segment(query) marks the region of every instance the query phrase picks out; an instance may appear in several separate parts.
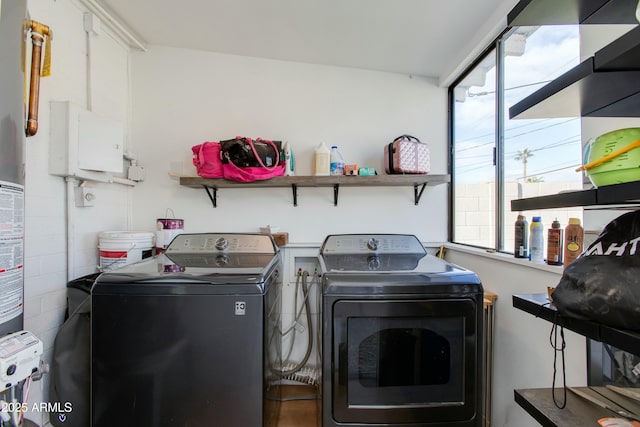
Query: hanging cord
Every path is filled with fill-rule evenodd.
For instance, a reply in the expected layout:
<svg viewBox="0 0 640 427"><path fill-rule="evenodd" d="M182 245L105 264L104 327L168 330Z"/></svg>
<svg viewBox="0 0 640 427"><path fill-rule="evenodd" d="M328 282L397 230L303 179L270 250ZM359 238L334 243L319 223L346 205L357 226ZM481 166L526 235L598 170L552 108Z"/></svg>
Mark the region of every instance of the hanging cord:
<svg viewBox="0 0 640 427"><path fill-rule="evenodd" d="M316 331L316 355L318 361L322 361L322 341L323 337L322 332L322 325L323 321L322 314L323 313L322 308L323 308L322 303L323 298L322 297L323 294L322 289L321 276L318 272L317 266L316 268L315 266L314 271L313 279L317 286L317 290L316 313L317 326Z"/></svg>
<svg viewBox="0 0 640 427"><path fill-rule="evenodd" d="M552 386L552 396L555 406L560 409L564 409L566 405L567 397L566 374L565 352L566 344L564 336L564 329L562 325L558 325L557 316L555 317L550 334L550 343L554 351L553 373ZM561 404L557 402L555 388L557 370L557 360L558 352L562 353L561 354L563 389L563 400ZM560 329L560 346L558 346L558 326Z"/></svg>
<svg viewBox="0 0 640 427"><path fill-rule="evenodd" d="M28 402L29 392L29 391L31 384L31 376L28 376L26 380L26 384L24 388L23 397L21 401L25 403ZM23 417L26 407L22 404L19 413L18 425L22 425L23 421Z"/></svg>

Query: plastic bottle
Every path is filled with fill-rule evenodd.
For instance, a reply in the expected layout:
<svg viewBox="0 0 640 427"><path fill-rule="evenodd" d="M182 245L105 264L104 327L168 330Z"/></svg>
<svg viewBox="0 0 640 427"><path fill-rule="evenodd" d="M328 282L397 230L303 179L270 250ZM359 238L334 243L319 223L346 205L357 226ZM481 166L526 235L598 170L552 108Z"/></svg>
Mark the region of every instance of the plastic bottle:
<svg viewBox="0 0 640 427"><path fill-rule="evenodd" d="M523 215L518 215L517 220L515 223L515 235L514 254L515 258L529 258L529 239L528 234L529 230L529 226L525 216Z"/></svg>
<svg viewBox="0 0 640 427"><path fill-rule="evenodd" d="M544 230L540 215L532 217L532 222L530 226L530 260L533 262L544 262Z"/></svg>
<svg viewBox="0 0 640 427"><path fill-rule="evenodd" d="M548 229L547 236L547 264L552 265L563 265L563 230L560 223L557 218L552 222L552 227Z"/></svg>
<svg viewBox="0 0 640 427"><path fill-rule="evenodd" d="M330 150L322 141L315 150L314 158L315 162L315 166L314 173L317 176L328 176L330 173Z"/></svg>
<svg viewBox="0 0 640 427"><path fill-rule="evenodd" d="M583 250L584 235L584 231L579 218L569 218L569 223L565 229L564 261L565 268L580 256Z"/></svg>
<svg viewBox="0 0 640 427"><path fill-rule="evenodd" d="M330 159L330 175L344 175L344 164L345 166L344 160L341 154L338 150L337 146L331 146Z"/></svg>

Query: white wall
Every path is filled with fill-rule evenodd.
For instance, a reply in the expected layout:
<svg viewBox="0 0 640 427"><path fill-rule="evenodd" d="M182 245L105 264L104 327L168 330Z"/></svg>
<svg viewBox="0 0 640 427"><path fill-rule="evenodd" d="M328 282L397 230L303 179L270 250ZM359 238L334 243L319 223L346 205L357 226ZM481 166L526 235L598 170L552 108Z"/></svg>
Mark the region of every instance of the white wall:
<svg viewBox="0 0 640 427"><path fill-rule="evenodd" d="M138 230L153 229L156 218L164 217L167 208L172 208L178 218L184 218L186 232L219 231L257 231L261 225L279 225L282 231L287 231L291 242L321 242L328 233L373 231L415 233L424 241L446 241L447 184L425 190L419 207L413 204L413 187L385 188L340 188L339 206L333 207L333 190L329 188L298 188L298 207L292 205L291 189L223 189L218 192L218 208L213 209L204 191L182 187L168 176L169 170L191 176L196 173L191 161L191 147L204 141L228 139L238 135L288 141L293 145L298 176L312 174L313 149L322 141L329 145L338 145L346 161L374 167L383 174L383 146L398 135L409 133L430 144L432 173L447 173L446 138L446 89L436 87L434 81L404 75L252 58L154 46L147 52L133 54L132 77L133 100L132 141L148 178L133 191L133 225Z"/></svg>
<svg viewBox="0 0 640 427"><path fill-rule="evenodd" d="M484 289L498 294L494 310L495 316L492 409L492 427L532 427L540 425L514 401L514 389L551 388L552 383L554 351L550 345L551 323L512 307L512 294L546 293L546 286L556 286L560 279L562 268L545 266L535 267L527 261L514 260L511 256L496 254L484 254L454 245L448 245L445 259L476 272L483 284ZM586 386L586 346L584 337L565 330L566 343L566 378L568 386ZM562 389L561 358L558 352L558 375L556 381L558 396L562 399Z"/></svg>
<svg viewBox="0 0 640 427"><path fill-rule="evenodd" d="M25 229L25 327L43 340L45 349L44 361L50 362L55 335L62 321L66 304L66 280L97 271L97 232L106 230L126 229L128 214L127 204L129 190L119 185L93 184L97 195L95 206L90 208L72 208L70 212L73 246L70 273L67 277L66 198L64 178L48 175L49 141L49 101L54 100L68 100L88 108L87 97L86 36L83 27L83 8L72 0L29 0L28 5L31 19L44 23L53 30L52 57L52 76L41 79L41 86L38 134L26 140ZM93 67L92 110L106 116L126 120L128 112L128 49L115 40L104 27L103 35L91 41ZM29 402L47 401L49 376L45 376L44 380L33 384L29 396ZM47 415L27 412L26 417L43 426Z"/></svg>

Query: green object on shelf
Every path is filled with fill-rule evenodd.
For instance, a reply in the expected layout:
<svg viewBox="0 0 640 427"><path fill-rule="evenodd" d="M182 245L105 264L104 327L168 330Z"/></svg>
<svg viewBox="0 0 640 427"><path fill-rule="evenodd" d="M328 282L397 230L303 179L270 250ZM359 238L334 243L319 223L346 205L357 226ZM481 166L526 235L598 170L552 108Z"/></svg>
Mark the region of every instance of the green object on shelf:
<svg viewBox="0 0 640 427"><path fill-rule="evenodd" d="M640 180L640 148L633 148L599 165L593 167L587 170L587 174L592 183L597 187ZM627 128L610 132L597 137L587 148L585 155L585 160L590 163L595 161L618 150L622 149L640 139L640 128Z"/></svg>

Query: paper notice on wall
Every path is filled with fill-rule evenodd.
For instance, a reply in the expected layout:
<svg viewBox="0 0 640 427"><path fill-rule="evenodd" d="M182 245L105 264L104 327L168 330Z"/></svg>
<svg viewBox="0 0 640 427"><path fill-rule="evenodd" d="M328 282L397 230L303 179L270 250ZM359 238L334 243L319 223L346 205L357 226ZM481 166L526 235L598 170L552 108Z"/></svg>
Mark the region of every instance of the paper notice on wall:
<svg viewBox="0 0 640 427"><path fill-rule="evenodd" d="M0 181L0 324L10 320L22 314L23 310L23 270L24 248L24 186L14 183Z"/></svg>

